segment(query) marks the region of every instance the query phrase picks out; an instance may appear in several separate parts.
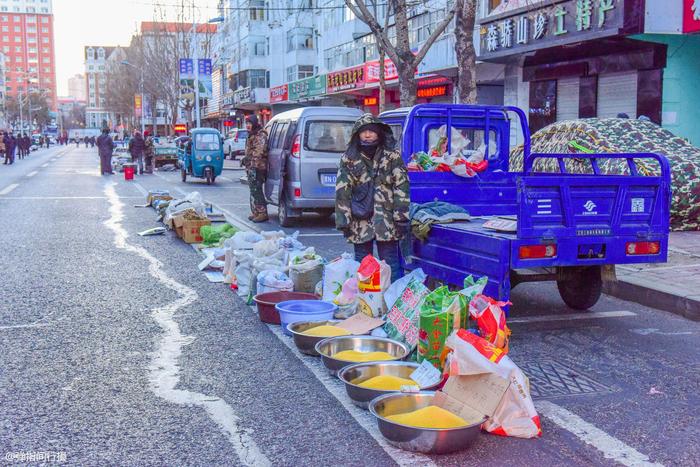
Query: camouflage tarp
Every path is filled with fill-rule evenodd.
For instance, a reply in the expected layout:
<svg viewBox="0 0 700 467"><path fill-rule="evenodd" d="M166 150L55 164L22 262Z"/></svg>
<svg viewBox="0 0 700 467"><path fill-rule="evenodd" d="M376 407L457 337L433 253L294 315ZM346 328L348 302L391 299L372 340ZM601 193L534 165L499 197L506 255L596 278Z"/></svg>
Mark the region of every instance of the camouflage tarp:
<svg viewBox="0 0 700 467"><path fill-rule="evenodd" d="M653 153L663 155L669 160L672 174L671 230L700 230L700 149L651 122L629 119L608 118L604 119L591 118L559 122L545 127L532 135L532 153ZM628 174L629 170L626 160L599 161L600 172L608 174ZM571 159L566 162L566 169L572 173L592 173L590 162L585 159ZM650 159L636 159L640 174L658 174L659 170L658 163ZM522 171L523 161L523 146L518 146L511 151L510 171ZM535 171L559 172L557 161L553 159L536 161Z"/></svg>

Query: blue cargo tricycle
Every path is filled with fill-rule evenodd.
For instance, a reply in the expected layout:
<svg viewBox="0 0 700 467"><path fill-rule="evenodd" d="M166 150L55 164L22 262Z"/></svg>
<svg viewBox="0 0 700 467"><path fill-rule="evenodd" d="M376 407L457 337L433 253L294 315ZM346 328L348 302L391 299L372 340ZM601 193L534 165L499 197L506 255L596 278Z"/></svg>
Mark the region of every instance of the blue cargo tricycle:
<svg viewBox="0 0 700 467"><path fill-rule="evenodd" d="M408 163L416 153L429 150L440 137L446 140L446 153L452 155L453 139L459 139L460 150L473 151L479 146L488 164L488 169L470 178L462 177L452 172L409 171L411 202L416 203L442 201L463 207L472 217L471 221L433 225L425 242L415 239L403 258L407 270L421 267L430 278L442 283L461 286L466 275L487 276L488 282L484 293L500 300L509 300L511 288L522 282L556 281L561 298L570 308L584 310L593 307L600 297L604 280L613 280L615 264L666 262L667 258L671 188L669 163L663 156L647 153L619 154L530 154L530 131L523 110L512 107L460 105L454 104L425 104L385 112L379 117L391 127L400 143L403 158ZM510 171L509 160L512 128L522 130L524 166L522 172ZM558 174L537 171L535 161L554 158L558 164ZM613 163L624 163L625 175L605 174L604 166ZM572 159L588 166L588 173L572 173L566 168ZM651 172L637 168L641 159L657 167Z"/></svg>
<svg viewBox="0 0 700 467"><path fill-rule="evenodd" d="M186 182L188 175L193 177L204 178L207 184L213 184L217 176L222 173L223 167L223 146L221 134L218 130L211 128L197 128L191 130L188 139L180 141L178 147L178 161L181 172L182 181Z"/></svg>

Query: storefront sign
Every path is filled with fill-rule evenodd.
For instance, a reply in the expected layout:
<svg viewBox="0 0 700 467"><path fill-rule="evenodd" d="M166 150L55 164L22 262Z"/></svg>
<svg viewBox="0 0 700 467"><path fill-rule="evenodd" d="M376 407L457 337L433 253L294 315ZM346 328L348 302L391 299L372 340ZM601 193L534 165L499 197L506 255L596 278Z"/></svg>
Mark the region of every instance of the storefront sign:
<svg viewBox="0 0 700 467"><path fill-rule="evenodd" d="M225 94L222 100L222 105L225 106L232 106L233 104L233 92L229 92Z"/></svg>
<svg viewBox="0 0 700 467"><path fill-rule="evenodd" d="M143 113L143 104L142 97L139 93L134 96L134 107L135 111L134 114L136 118L142 117Z"/></svg>
<svg viewBox="0 0 700 467"><path fill-rule="evenodd" d="M270 102L272 103L283 102L288 100L288 84L283 85L270 88Z"/></svg>
<svg viewBox="0 0 700 467"><path fill-rule="evenodd" d="M379 82L379 60L367 62L364 66L365 70L365 83L374 83ZM385 80L388 81L393 80L398 78L398 72L396 67L390 59L386 59L384 63L385 63Z"/></svg>
<svg viewBox="0 0 700 467"><path fill-rule="evenodd" d="M252 87L247 87L245 88L239 89L233 92L233 104L237 105L249 103L255 103L255 95L254 91Z"/></svg>
<svg viewBox="0 0 700 467"><path fill-rule="evenodd" d="M173 126L175 133L183 133L187 132L187 125L185 124L177 124Z"/></svg>
<svg viewBox="0 0 700 467"><path fill-rule="evenodd" d="M374 106L378 105L378 98L376 97L366 97L365 99L364 97L363 104L365 106Z"/></svg>
<svg viewBox="0 0 700 467"><path fill-rule="evenodd" d="M362 88L365 86L365 73L364 66L361 66L327 74L327 91L329 94L347 90Z"/></svg>
<svg viewBox="0 0 700 467"><path fill-rule="evenodd" d="M326 94L326 75L319 75L294 82L288 84L288 97L290 101L298 100L298 99L318 96Z"/></svg>
<svg viewBox="0 0 700 467"><path fill-rule="evenodd" d="M442 85L440 86L436 86L424 88L419 88L417 91L417 98L430 98L443 96L447 96L448 85Z"/></svg>
<svg viewBox="0 0 700 467"><path fill-rule="evenodd" d="M695 33L700 32L700 0L683 0L683 33Z"/></svg>
<svg viewBox="0 0 700 467"><path fill-rule="evenodd" d="M623 26L625 3L633 3L638 0L567 0L565 1L555 1L535 9L520 9L500 15L488 17L481 21L481 37L480 58L498 58L543 48L551 47L618 34Z"/></svg>

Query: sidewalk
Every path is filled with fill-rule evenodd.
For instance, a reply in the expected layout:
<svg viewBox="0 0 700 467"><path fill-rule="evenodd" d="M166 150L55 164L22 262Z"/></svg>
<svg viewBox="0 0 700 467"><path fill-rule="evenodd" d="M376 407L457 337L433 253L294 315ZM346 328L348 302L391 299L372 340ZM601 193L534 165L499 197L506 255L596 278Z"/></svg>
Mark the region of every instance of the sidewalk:
<svg viewBox="0 0 700 467"><path fill-rule="evenodd" d="M700 321L700 232L671 232L670 237L668 259L667 263L616 266L617 281L604 284L604 292L613 296L677 314L681 315L691 320Z"/></svg>
<svg viewBox="0 0 700 467"><path fill-rule="evenodd" d="M240 162L240 160L242 156L238 156L235 161L233 161L229 159L225 159L224 162L224 170L245 170L241 167Z"/></svg>

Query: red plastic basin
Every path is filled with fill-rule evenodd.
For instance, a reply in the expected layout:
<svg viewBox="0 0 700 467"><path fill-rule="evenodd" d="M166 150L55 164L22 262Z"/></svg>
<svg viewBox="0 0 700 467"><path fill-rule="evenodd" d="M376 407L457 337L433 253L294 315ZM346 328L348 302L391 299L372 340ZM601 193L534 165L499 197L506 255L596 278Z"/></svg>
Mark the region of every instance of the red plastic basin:
<svg viewBox="0 0 700 467"><path fill-rule="evenodd" d="M275 305L281 302L291 300L317 300L320 298L312 293L296 292L282 291L280 292L269 292L257 295L253 298L257 305L258 313L260 320L263 322L271 324L281 324L279 312L276 310Z"/></svg>

